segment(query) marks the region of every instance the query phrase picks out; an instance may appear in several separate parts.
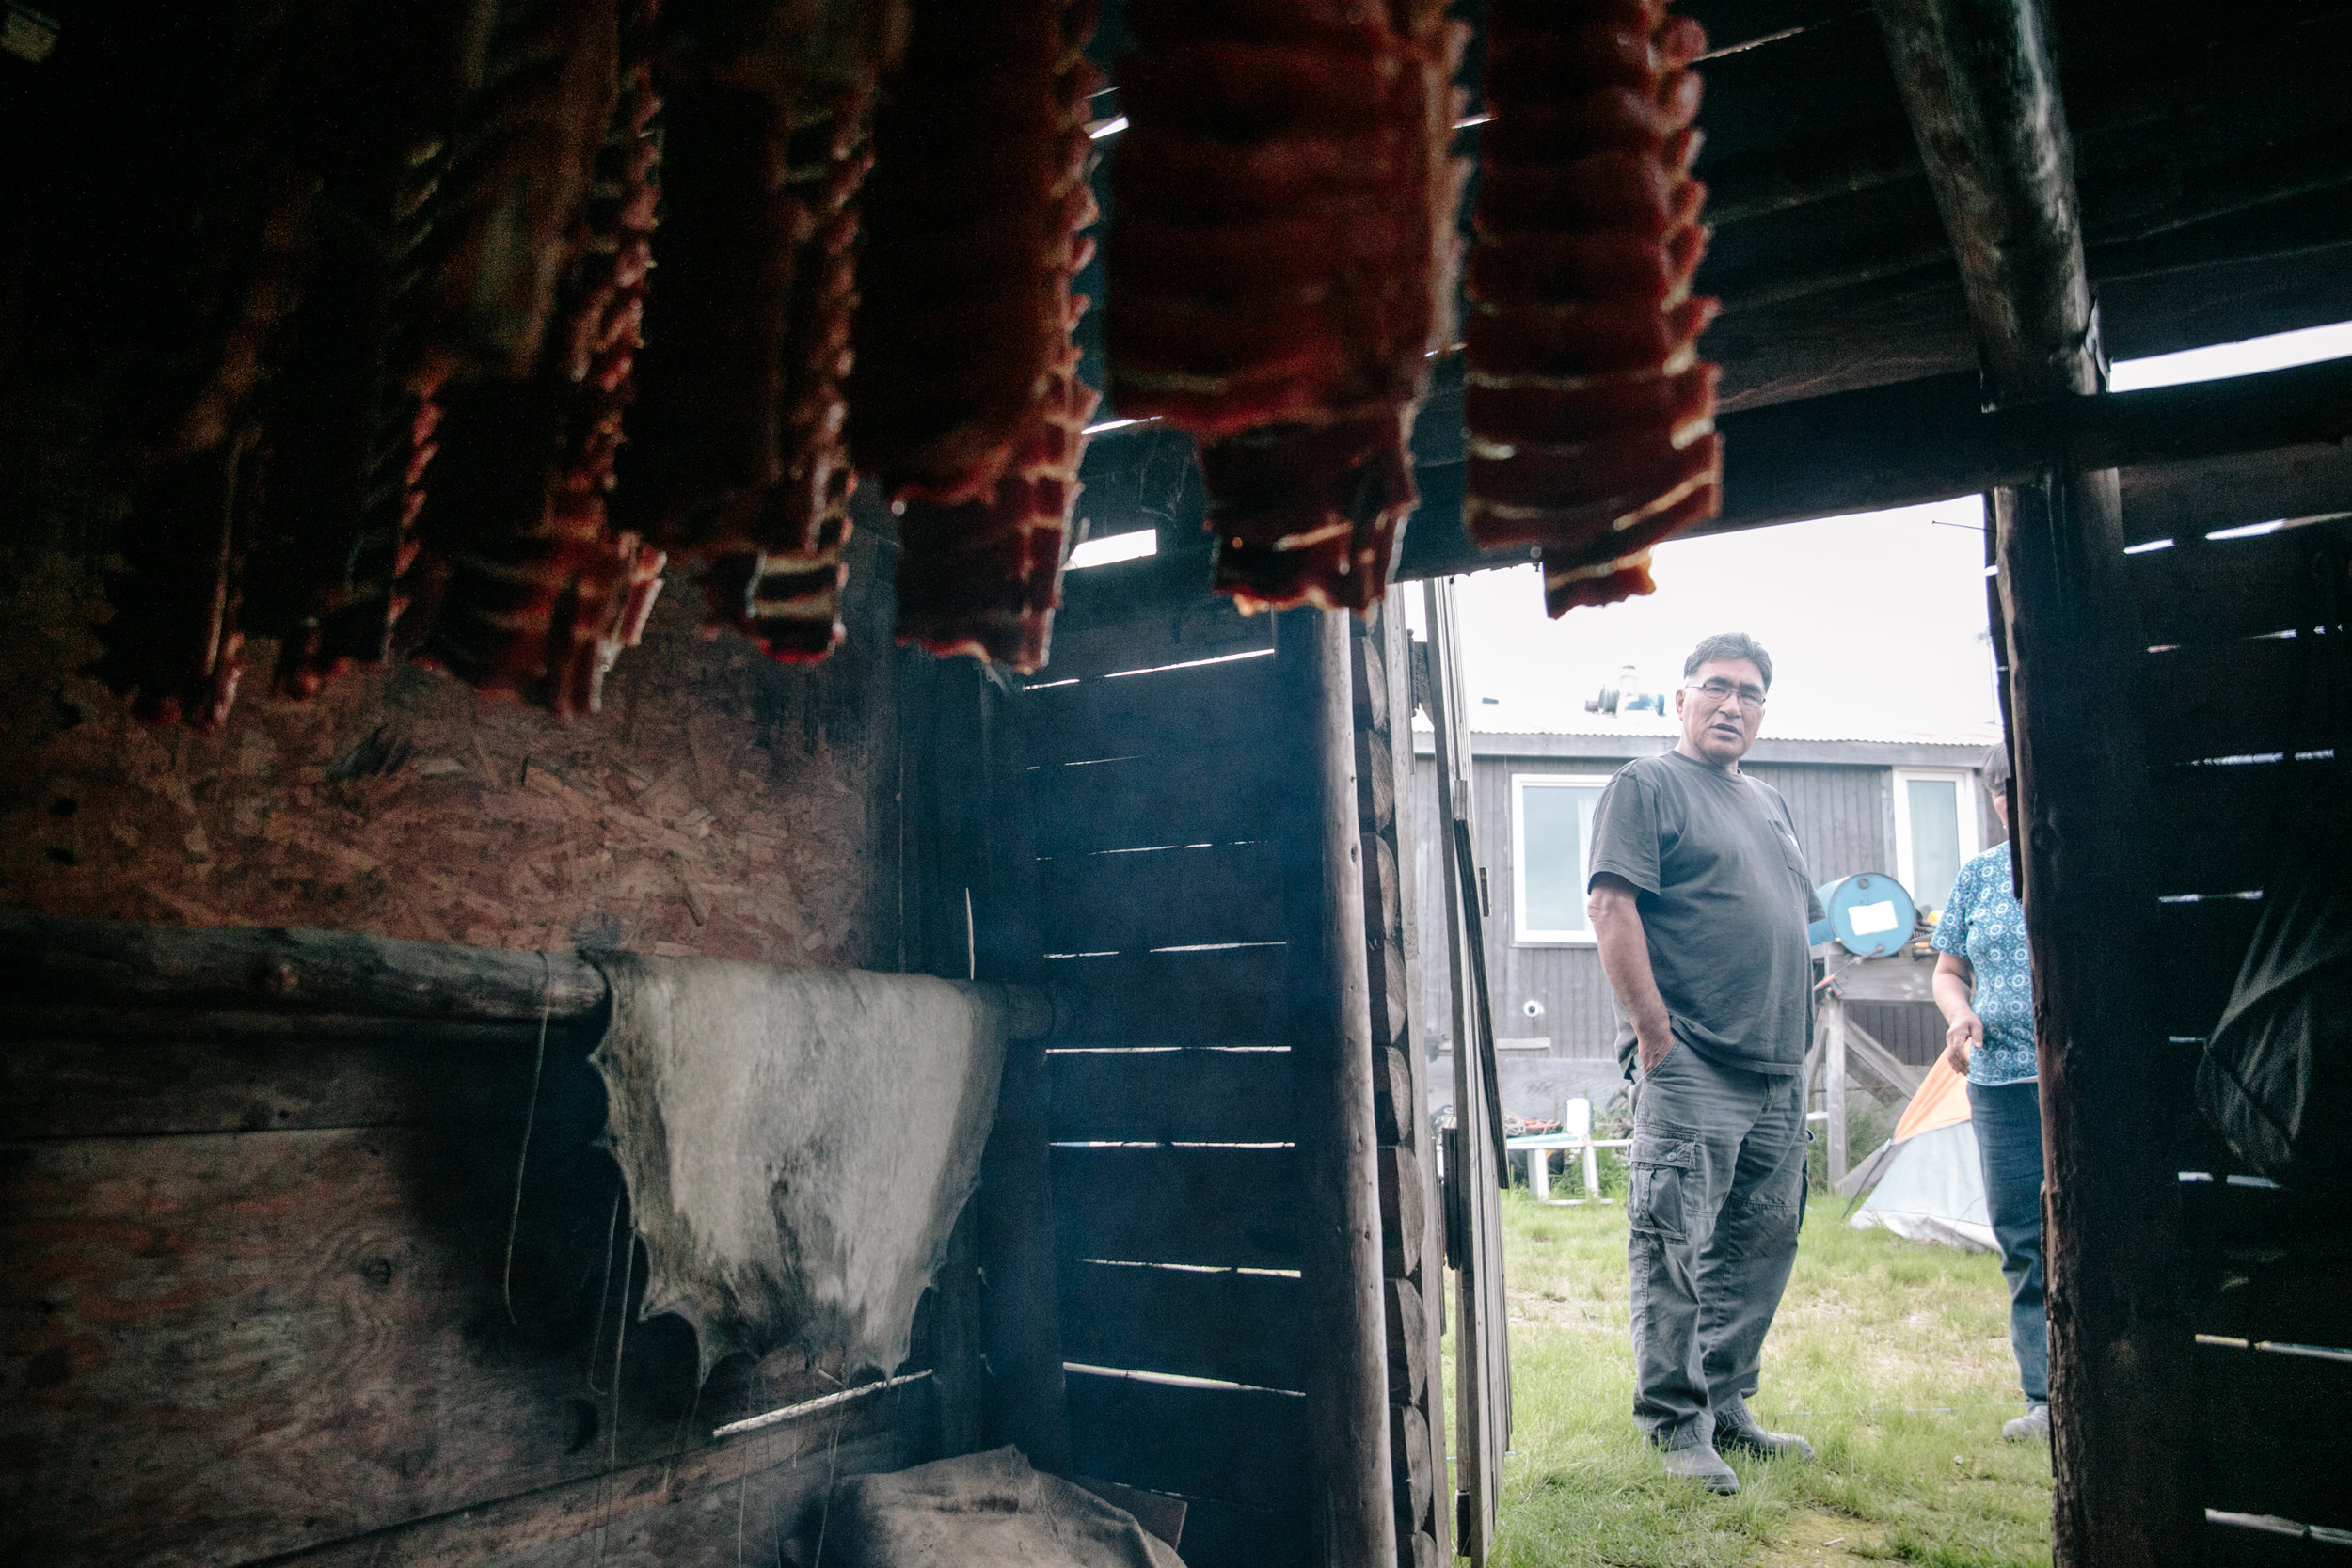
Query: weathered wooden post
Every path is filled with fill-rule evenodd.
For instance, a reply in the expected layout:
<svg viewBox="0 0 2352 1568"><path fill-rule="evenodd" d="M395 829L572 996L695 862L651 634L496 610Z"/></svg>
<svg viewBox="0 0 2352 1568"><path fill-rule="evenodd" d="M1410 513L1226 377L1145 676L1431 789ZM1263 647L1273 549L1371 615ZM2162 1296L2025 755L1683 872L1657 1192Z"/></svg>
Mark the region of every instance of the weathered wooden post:
<svg viewBox="0 0 2352 1568"><path fill-rule="evenodd" d="M2137 635L2121 575L2122 543L2117 474L2069 464L1994 497L2017 808L2012 816L2034 962L2046 1162L2044 1198L2055 1466L2054 1560L2064 1568L2189 1563L2199 1557L2200 1519L2188 1469L2190 1334L2174 1303L2183 1253L2178 1188L2169 1164L2183 1083L2165 1069L2164 1043L2147 1005L2152 895L2137 833L2147 817ZM1876 0L1892 63L1957 257L1990 389L2004 405L2096 395L2105 382L2067 135L2044 14L2036 0Z"/></svg>
<svg viewBox="0 0 2352 1568"><path fill-rule="evenodd" d="M1368 971L1358 816L1348 629L1344 613L1305 610L1283 613L1276 622L1275 660L1283 710L1297 723L1295 778L1281 827L1286 1002L1284 1034L1295 1063L1308 1232L1302 1274L1313 1323L1305 1412L1321 1560L1336 1568L1397 1561L1388 1409L1388 1368Z"/></svg>
<svg viewBox="0 0 2352 1568"><path fill-rule="evenodd" d="M1823 1006L1824 1067L1826 1081L1827 1141L1826 1161L1828 1183L1834 1188L1844 1180L1848 1170L1848 1104L1847 1022L1843 999L1832 995Z"/></svg>

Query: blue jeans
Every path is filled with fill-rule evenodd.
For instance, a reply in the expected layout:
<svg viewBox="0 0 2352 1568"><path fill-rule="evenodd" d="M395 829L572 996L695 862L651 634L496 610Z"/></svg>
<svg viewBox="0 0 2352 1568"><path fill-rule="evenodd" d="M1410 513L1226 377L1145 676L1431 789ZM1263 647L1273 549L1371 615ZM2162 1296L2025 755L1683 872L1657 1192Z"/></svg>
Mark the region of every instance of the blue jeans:
<svg viewBox="0 0 2352 1568"><path fill-rule="evenodd" d="M2043 1149L2037 1081L1996 1085L1967 1084L1991 1225L2001 1251L2002 1268L2011 1294L2010 1331L2024 1394L2029 1402L2042 1405L2048 1402L2048 1335L2044 1295L2042 1195L2043 1177Z"/></svg>

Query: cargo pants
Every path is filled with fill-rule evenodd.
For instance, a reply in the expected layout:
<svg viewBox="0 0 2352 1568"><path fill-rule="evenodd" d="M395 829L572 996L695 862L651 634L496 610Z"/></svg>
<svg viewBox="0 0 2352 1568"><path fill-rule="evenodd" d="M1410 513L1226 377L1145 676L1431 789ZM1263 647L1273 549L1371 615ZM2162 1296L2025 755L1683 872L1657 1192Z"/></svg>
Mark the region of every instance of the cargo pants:
<svg viewBox="0 0 2352 1568"><path fill-rule="evenodd" d="M1637 1084L1628 1199L1631 1335L1636 1364L1635 1421L1655 1446L1671 1449L1712 1442L1718 1412L1735 1409L1756 1390L1762 1346L1794 1263L1804 1187L1806 1134L1802 1078L1795 1074L1771 1076L1716 1065L1679 1042Z"/></svg>

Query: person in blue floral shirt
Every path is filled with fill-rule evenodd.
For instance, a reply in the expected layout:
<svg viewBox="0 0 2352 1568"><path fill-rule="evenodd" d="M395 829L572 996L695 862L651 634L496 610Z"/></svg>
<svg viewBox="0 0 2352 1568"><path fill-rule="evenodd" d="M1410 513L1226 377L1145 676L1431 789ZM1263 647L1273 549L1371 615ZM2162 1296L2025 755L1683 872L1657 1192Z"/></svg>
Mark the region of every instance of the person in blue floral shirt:
<svg viewBox="0 0 2352 1568"><path fill-rule="evenodd" d="M2014 894L2010 844L2005 842L1965 863L1935 928L1932 944L1940 955L1932 980L1933 997L1947 1024L1947 1062L1965 1073L1990 1218L2011 1294L2010 1330L2028 1413L2004 1424L2005 1438L2048 1440L2048 1350L2042 1233L2042 1148L2030 955L2024 911ZM2010 768L2006 746L1995 745L1981 764L1981 780L2006 830Z"/></svg>

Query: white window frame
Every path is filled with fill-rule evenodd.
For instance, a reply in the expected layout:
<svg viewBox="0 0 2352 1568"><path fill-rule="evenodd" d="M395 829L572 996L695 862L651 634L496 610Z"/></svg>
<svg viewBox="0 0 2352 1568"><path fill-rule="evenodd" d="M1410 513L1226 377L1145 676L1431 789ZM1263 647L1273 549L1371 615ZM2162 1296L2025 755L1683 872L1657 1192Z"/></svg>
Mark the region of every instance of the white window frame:
<svg viewBox="0 0 2352 1568"><path fill-rule="evenodd" d="M1515 773L1510 776L1511 802L1512 945L1525 947L1596 946L1597 938L1589 928L1579 931L1530 931L1526 919L1527 900L1524 818L1524 801L1527 786L1565 786L1604 789L1612 777L1606 774L1537 774ZM1589 880L1590 843L1582 845L1586 863L1579 867L1580 886Z"/></svg>
<svg viewBox="0 0 2352 1568"><path fill-rule="evenodd" d="M1893 791L1895 820L1896 875L1915 901L1918 896L1907 784L1913 781L1950 781L1956 784L1956 826L1959 836L1959 864L1963 866L1982 849L1981 810L1975 798L1980 787L1977 770L1966 768L1899 768L1893 770Z"/></svg>

